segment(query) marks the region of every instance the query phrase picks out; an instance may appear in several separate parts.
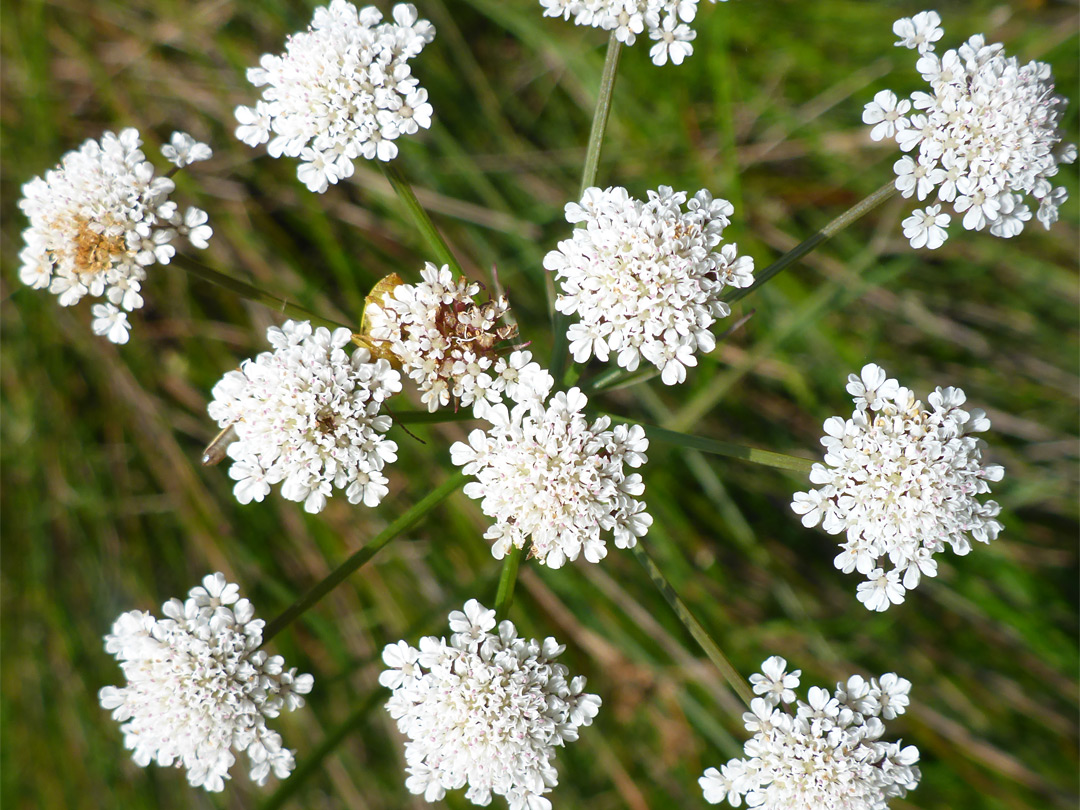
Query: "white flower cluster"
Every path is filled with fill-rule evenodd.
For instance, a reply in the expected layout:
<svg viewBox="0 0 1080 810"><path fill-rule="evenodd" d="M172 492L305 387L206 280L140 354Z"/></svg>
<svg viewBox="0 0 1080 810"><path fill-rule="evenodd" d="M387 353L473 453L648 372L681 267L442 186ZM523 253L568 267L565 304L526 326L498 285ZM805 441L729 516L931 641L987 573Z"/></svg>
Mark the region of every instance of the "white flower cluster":
<svg viewBox="0 0 1080 810"><path fill-rule="evenodd" d="M964 411L965 393L959 388L938 388L927 398L932 410L926 410L910 390L902 387L876 364L867 364L858 375L850 374L847 389L857 406L849 420L833 416L824 423L825 464L815 463L809 480L819 488L794 494L792 507L807 528L819 524L830 534L847 533L834 565L847 574L855 570L869 578L857 588L859 600L872 610L883 611L904 601L905 590L916 588L922 575L937 575L935 555L949 543L956 554L965 555L971 550L969 535L984 544L996 538L1002 527L996 519L1001 507L994 501L979 502L975 496L990 492L988 483L1001 480L1004 468L981 461L985 442L970 435L988 430L991 424L982 410ZM894 568L886 573L879 563L886 556Z"/></svg>
<svg viewBox="0 0 1080 810"><path fill-rule="evenodd" d="M481 501L482 512L496 521L483 536L494 542L492 553L499 560L513 547L522 548L531 540L529 555L548 567L557 568L583 554L589 562L597 563L608 554L604 533L612 531L617 548L632 548L652 523L644 502L635 499L645 491L640 474L625 474L625 465L636 469L647 461L648 440L640 426L617 425L609 430L610 419L604 415L590 425L583 413L588 398L574 387L568 392L554 394L546 408L542 398L533 398L514 405L480 403L475 410L476 416L492 423L491 429L471 431L467 443L457 442L451 448L451 461L477 480L464 486L465 495Z"/></svg>
<svg viewBox="0 0 1080 810"><path fill-rule="evenodd" d="M349 329L313 329L309 323L288 321L281 327L271 327L266 335L274 349L244 362L239 370L229 372L213 389L214 400L208 406L209 415L223 428L232 427L238 437L226 450L233 463L229 475L238 482L233 491L242 504L263 500L273 484L282 483L281 494L290 501L303 502L306 512L320 512L334 488L345 489L349 501L375 507L388 492L387 479L381 472L385 464L396 460L397 444L383 436L393 423L390 417L379 413L385 399L401 390L400 376L385 359L371 362L369 350L358 347L350 356L345 349L352 337Z"/></svg>
<svg viewBox="0 0 1080 810"><path fill-rule="evenodd" d="M634 45L637 35L648 29L650 39L655 42L650 51L651 60L660 67L670 61L677 65L694 52L691 42L696 38L696 32L687 25L695 19L699 0L540 0L546 17L561 17L568 21L572 16L576 25L595 27L607 31L614 31L618 40L627 45Z"/></svg>
<svg viewBox="0 0 1080 810"><path fill-rule="evenodd" d="M88 140L77 150L66 153L58 167L24 184L19 206L31 222L23 234L25 245L20 254L20 280L36 289L48 288L64 307L73 305L86 295L108 299L92 306L93 332L121 345L129 340L128 312L144 306L140 291L147 267L156 263L167 264L176 253L172 241L179 232L196 248L205 248L212 234L205 212L191 207L183 216L169 196L176 186L171 179L155 175L154 166L145 159L138 131L129 127L118 134L106 132L99 141ZM174 133L172 142L186 144L185 163L208 158L211 150L183 133Z"/></svg>
<svg viewBox="0 0 1080 810"><path fill-rule="evenodd" d="M385 706L406 738L407 789L431 802L441 799L446 791L469 786L465 798L481 806L489 805L492 793L506 797L511 810L550 810L551 802L542 795L557 784L558 775L554 765L555 747L577 739L579 727L590 725L602 702L598 696L585 693L585 677L568 678L568 668L553 661L565 648L549 636L543 642L518 638L513 622L501 621L495 633L495 613L472 599L448 617L452 633L449 644L444 638L423 637L417 650L403 641L386 646L382 657L389 669L380 674L380 683L394 692Z"/></svg>
<svg viewBox="0 0 1080 810"><path fill-rule="evenodd" d="M568 337L575 362L583 363L593 356L606 361L612 351L619 366L634 371L642 357L662 371L663 382L669 385L685 381L686 367L698 364L694 353L712 351L716 341L709 329L717 318L730 315L730 307L719 299L725 287L746 287L752 285L753 259L736 256L736 244L721 245L723 231L733 211L731 204L702 189L687 203L687 194L661 185L645 202L632 198L624 188L587 188L580 203L567 203L565 213L568 222L585 224L545 256L543 267L556 273L563 290L555 305L565 315L577 314L580 320L568 328Z"/></svg>
<svg viewBox="0 0 1080 810"><path fill-rule="evenodd" d="M895 163L896 186L906 198L915 195L921 201L936 193L936 204L917 210L902 225L913 247L938 248L946 239L950 215L940 212L943 203L951 203L956 214L963 214L963 228L978 231L988 227L993 235L1006 238L1018 235L1032 215L1023 198L1028 194L1040 203L1036 217L1047 228L1058 219L1058 207L1067 197L1066 187L1053 187L1050 180L1061 165L1076 159L1076 145L1061 145L1060 121L1067 100L1055 94L1050 64L1034 61L1022 66L1015 57L1005 57L1002 44L987 45L982 35L973 36L958 49L936 55L933 44L942 37L939 14L930 10L894 23L898 46L919 50L916 68L932 89L899 101L893 91L881 91L865 106L863 121L873 125L872 139L894 138L904 152L915 152L914 157L905 155Z"/></svg>
<svg viewBox="0 0 1080 810"><path fill-rule="evenodd" d="M300 157L298 177L312 191L322 193L331 185L354 174L353 160L359 157L389 161L399 153L395 139L430 126L432 110L427 93L412 75L408 61L434 39L435 29L428 21L419 19L414 5L404 3L393 6L393 22L382 22L382 14L372 5L359 10L346 0L332 0L328 7L316 8L309 30L288 37L285 54L262 56L259 67L248 69L247 78L256 87L266 87L255 107L238 106L236 137L253 147L270 140L268 151L271 156Z"/></svg>
<svg viewBox="0 0 1080 810"><path fill-rule="evenodd" d="M264 622L254 618L253 607L221 573L205 576L202 586L191 589L185 602L173 598L162 606L163 620L141 610L122 613L105 639L105 650L119 659L127 684L121 687L103 687L98 694L102 705L122 724L126 747L133 750L134 761L143 768L153 760L162 766L184 767L191 785L215 792L222 790L236 757L233 752L248 752L251 779L262 785L271 771L279 778L287 777L294 767L293 751L283 748L280 734L266 727L266 719L301 707L314 682L311 675L297 675L295 668L286 670L281 656L270 656L260 649Z"/></svg>
<svg viewBox="0 0 1080 810"><path fill-rule="evenodd" d="M885 732L884 721L905 713L911 682L890 673L868 682L856 674L837 686L834 696L822 687L810 687L806 702L799 700L794 715L786 706L796 700L795 693L801 671L786 672L787 661L775 655L764 662L761 675L751 676L754 692L760 696L751 702L751 711L743 715L746 729L755 735L744 744L745 759L733 759L720 769L708 768L699 780L707 802L715 804L725 800L737 808L745 796L747 806L778 810L802 808L817 810L886 810L888 799L905 796L920 780L918 748L880 740Z"/></svg>
<svg viewBox="0 0 1080 810"><path fill-rule="evenodd" d="M437 267L429 262L421 273L423 281L416 284L399 283L376 300L371 298L365 310L366 335L377 344L384 344L401 364L406 375L416 382L422 393L421 399L431 413L453 402L454 409L481 401L499 402L504 394L517 399L529 395L546 396L551 386L550 376L532 359L529 351L515 351L508 357L499 356L499 344L516 337L517 329L513 324L497 325L510 309L505 295L478 305L472 300L482 290L479 283L454 278L448 266Z"/></svg>

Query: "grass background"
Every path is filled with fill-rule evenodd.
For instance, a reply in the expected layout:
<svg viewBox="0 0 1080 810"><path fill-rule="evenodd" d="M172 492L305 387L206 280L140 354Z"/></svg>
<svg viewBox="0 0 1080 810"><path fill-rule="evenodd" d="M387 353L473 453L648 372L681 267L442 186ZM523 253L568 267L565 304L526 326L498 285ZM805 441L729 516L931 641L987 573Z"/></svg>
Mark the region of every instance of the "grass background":
<svg viewBox="0 0 1080 810"><path fill-rule="evenodd" d="M238 506L224 467L200 468L199 452L216 430L204 413L210 389L225 371L261 350L276 313L209 287L174 266L153 268L129 345L120 348L90 334L88 303L69 310L18 282L19 185L101 130L138 126L150 157L176 127L212 143L216 157L178 176L178 199L207 209L216 234L203 260L336 319L357 323L365 292L389 271L413 278L428 255L379 172L369 165L322 197L303 189L291 160L273 160L234 139L231 109L256 97L243 72L311 19L310 1L5 0L3 7L2 320L3 627L1 800L6 808L258 808L275 789L250 786L240 768L222 796L188 788L181 771L135 767L95 693L121 676L100 640L118 614L180 596L208 571L224 570L268 620L447 475L449 443L464 436L469 423L414 428L424 445L395 430L402 458L391 470L391 495L373 511L336 498L315 518L275 494L261 505ZM801 527L786 505L803 482L784 473L654 443L644 475L654 527L644 542L744 676L776 652L804 671L804 686L894 670L913 680L913 709L889 729L922 751L923 784L897 808L1067 808L1077 806L1077 173L1071 166L1062 173L1072 197L1050 233L1036 224L1011 241L954 229L943 250L911 252L900 232L909 203L894 199L736 307L753 318L676 389L654 382L604 396L603 408L717 438L815 457L823 419L851 411L844 378L872 359L924 397L936 385L960 385L992 418L990 458L1008 471L993 495L1003 504L1004 534L962 560L943 553L941 573L884 615L871 615L854 600L857 579L833 570L834 539ZM700 10L695 54L682 67L653 67L644 41L624 52L598 184L624 184L637 196L662 183L732 199L737 211L726 236L763 266L890 178L895 149L869 141L860 110L879 88L908 93L919 85L912 52L892 47L891 21L922 9L911 2L739 0ZM403 144L400 163L471 276L486 280L496 265L526 337L542 358L551 347L541 259L567 231L560 209L576 195L606 36L542 16L534 0L417 0L439 35L413 66L437 110L433 129ZM628 554L613 550L602 566L524 567L511 616L526 633L553 634L569 645L564 659L605 701L596 724L559 757L558 809L705 807L695 779L741 750L740 706ZM386 642L445 631L445 613L473 595L492 604L499 564L490 557L478 505L458 493L277 639L272 647L317 680L308 708L276 722L300 762L348 717L350 733L292 799L291 808L423 808L403 787L401 742L381 706L378 653ZM938 2L950 48L979 31L1019 56L1050 61L1069 106L1067 136L1077 141L1077 18L1073 2Z"/></svg>

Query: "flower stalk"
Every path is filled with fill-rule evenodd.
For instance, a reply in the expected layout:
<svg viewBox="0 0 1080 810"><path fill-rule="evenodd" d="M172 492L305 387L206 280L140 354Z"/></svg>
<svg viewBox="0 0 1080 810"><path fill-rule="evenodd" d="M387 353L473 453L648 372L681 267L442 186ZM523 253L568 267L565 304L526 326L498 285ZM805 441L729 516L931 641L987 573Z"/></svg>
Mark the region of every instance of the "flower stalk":
<svg viewBox="0 0 1080 810"><path fill-rule="evenodd" d="M504 559L500 574L495 605L496 621L500 622L507 618L508 611L512 603L519 566L523 550L515 546L508 553Z"/></svg>
<svg viewBox="0 0 1080 810"><path fill-rule="evenodd" d="M796 246L763 270L755 274L755 281L751 286L735 290L723 298L728 304L740 300L761 287L775 276L839 232L896 194L897 190L894 182L890 181L861 201L837 217L812 236Z"/></svg>
<svg viewBox="0 0 1080 810"><path fill-rule="evenodd" d="M749 708L753 698L753 694L746 680L741 677L725 656L718 645L694 616L686 605L645 550L639 541L631 550L638 561L645 569L654 584L669 604L680 621L688 630L723 676L731 688Z"/></svg>
<svg viewBox="0 0 1080 810"><path fill-rule="evenodd" d="M458 472L448 478L435 489L405 512L304 595L268 624L264 633L264 644L319 601L369 560L392 540L412 527L439 504L464 484L466 476Z"/></svg>
<svg viewBox="0 0 1080 810"><path fill-rule="evenodd" d="M621 44L613 31L609 39L599 90L588 142L579 195L579 201L586 189L594 185L597 173L612 100L621 49ZM569 317L555 310L553 320L553 347L550 371L557 383L563 381L566 371L568 352L567 330ZM555 290L553 276L549 273L545 273L548 294L554 311Z"/></svg>
<svg viewBox="0 0 1080 810"><path fill-rule="evenodd" d="M674 444L679 446L712 454L725 456L796 473L804 476L809 475L814 462L807 459L703 437L695 436L630 419L619 415L603 413L613 420L633 424L637 424L644 428L649 439Z"/></svg>
<svg viewBox="0 0 1080 810"><path fill-rule="evenodd" d="M395 163L379 161L380 167L423 237L433 251L440 264L448 265L457 276L464 275L460 265L443 237L417 198L411 186Z"/></svg>

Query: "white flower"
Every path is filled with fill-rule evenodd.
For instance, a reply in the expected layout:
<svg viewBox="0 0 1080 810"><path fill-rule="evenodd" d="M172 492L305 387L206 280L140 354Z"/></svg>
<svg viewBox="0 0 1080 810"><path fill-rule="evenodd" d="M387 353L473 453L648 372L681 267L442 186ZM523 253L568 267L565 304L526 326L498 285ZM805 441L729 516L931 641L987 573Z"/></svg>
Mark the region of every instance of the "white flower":
<svg viewBox="0 0 1080 810"><path fill-rule="evenodd" d="M23 234L25 246L20 253L20 280L36 289L49 288L63 306L74 305L84 296L105 297L112 303L95 307L93 331L118 343L127 342L129 326L125 315L114 311L117 306L129 311L144 305L139 290L150 264L167 264L176 251L171 243L183 223L175 203L168 199L175 186L171 178L155 176L154 166L145 160L138 131L128 128L117 135L107 131L99 141L87 140L78 150L64 154L60 166L24 184L19 206L31 222ZM190 241L197 247L205 247L212 230L207 225Z"/></svg>
<svg viewBox="0 0 1080 810"><path fill-rule="evenodd" d="M940 27L941 19L936 11L925 11L917 14L912 18L902 18L894 23L893 31L900 39L894 44L898 47L905 47L911 49L916 49L921 53L933 50L933 43L940 39L944 32Z"/></svg>
<svg viewBox="0 0 1080 810"><path fill-rule="evenodd" d="M207 144L198 142L188 133L177 131L172 134L170 143L163 146L161 150L163 156L179 168L201 161L207 160L212 157L212 150Z"/></svg>
<svg viewBox="0 0 1080 810"><path fill-rule="evenodd" d="M668 60L677 65L693 52L692 41L697 34L686 23L692 22L696 15L699 0L540 0L545 16L562 18L568 20L573 17L576 25L595 27L607 31L614 31L618 40L627 45L633 45L638 35L647 29L651 39L657 41L650 51L650 56L655 65L664 65Z"/></svg>
<svg viewBox="0 0 1080 810"><path fill-rule="evenodd" d="M717 318L731 314L720 296L727 286L740 288L752 285L753 260L736 256L735 244L721 245L722 234L733 211L731 204L701 189L687 204L687 194L664 186L648 194L648 202L636 200L623 188L587 188L580 203L568 203L565 210L567 222L584 224L544 257L544 268L557 274L562 290L555 307L564 314L578 316L578 322L570 325L567 335L574 360L581 363L594 356L605 362L612 353L618 365L633 372L642 358L661 370L663 382L669 385L684 381L687 367L696 365L695 352L713 350L716 340L709 330Z"/></svg>
<svg viewBox="0 0 1080 810"><path fill-rule="evenodd" d="M127 313L120 310L111 303L105 304L94 304L91 309L94 319L91 325L94 334L107 337L112 342L118 344L127 343L129 338L130 324L127 319Z"/></svg>
<svg viewBox="0 0 1080 810"><path fill-rule="evenodd" d="M948 214L940 213L940 204L913 211L911 216L903 221L904 234L910 241L912 247L917 248L926 247L930 249L935 249L941 246L947 238L946 229L951 219Z"/></svg>
<svg viewBox="0 0 1080 810"><path fill-rule="evenodd" d="M266 336L275 349L244 362L239 370L229 372L213 389L214 401L208 405L208 413L223 428L232 425L238 438L226 450L234 462L229 474L237 482L233 492L242 504L263 500L273 484L280 483L283 497L303 504L307 512L320 512L335 488L345 489L349 502L376 506L389 491L382 470L385 464L396 460L397 444L383 436L391 427L391 417L379 413L384 400L401 389L400 375L383 359L372 362L368 349L358 348L350 355L345 351L353 336L348 329L312 329L309 323L288 321L280 328L271 326Z"/></svg>
<svg viewBox="0 0 1080 810"><path fill-rule="evenodd" d="M422 393L421 399L431 412L448 405L467 407L478 401L499 402L504 394L519 398L531 395L546 396L552 385L551 377L532 361L530 351L518 351L502 358L500 345L516 336L518 328L511 324L497 325L509 312L509 303L504 295L481 304L473 302L483 285L463 279L455 280L448 266L437 267L429 262L421 273L423 281L416 284L404 284L393 275L390 289L370 297L364 315L368 335L376 345L392 354L401 364L405 374L417 383Z"/></svg>
<svg viewBox="0 0 1080 810"><path fill-rule="evenodd" d="M313 684L312 675L297 675L296 668L285 670L283 659L260 650L264 621L256 619L250 601L239 598L239 589L219 573L204 577L202 587L193 587L185 603L173 598L162 606L163 620L136 610L120 615L105 639L105 650L118 658L127 683L122 687L103 687L98 694L101 703L121 725L126 747L133 750L134 762L144 767L151 762L185 768L191 785L221 792L237 752L248 751L251 779L262 785L271 771L279 778L287 777L294 767L293 751L283 748L280 734L267 728L265 720L300 707Z"/></svg>
<svg viewBox="0 0 1080 810"><path fill-rule="evenodd" d="M555 748L578 738L578 728L590 725L601 705L600 697L584 692L585 677L568 678L568 668L553 661L565 648L550 637L542 641L517 637L514 623L503 620L496 629L495 611L486 609L473 598L461 610L450 613L451 638L422 637L417 650L402 641L386 646L382 658L389 668L380 675L380 683L394 691L385 706L406 739L407 789L431 802L441 800L447 791L467 787L466 798L477 805L489 805L492 793L506 797L511 810L550 810L551 802L542 796L558 783L558 774L554 766Z"/></svg>
<svg viewBox="0 0 1080 810"><path fill-rule="evenodd" d="M993 235L1008 238L1019 234L1032 215L1025 201L1026 194L1039 201L1038 219L1048 228L1057 218L1057 209L1067 196L1065 187L1053 187L1050 178L1057 174L1059 165L1076 160L1075 145L1062 145L1060 124L1066 100L1054 93L1054 81L1049 64L1034 61L1022 66L1015 57L1006 57L1001 44L986 45L982 35L975 36L957 50L948 50L939 57L933 44L942 37L938 13L929 11L896 21L897 45L919 51L916 67L929 86L929 92L916 92L908 99L898 101L891 91L880 91L864 110L863 121L872 125L872 139L894 138L903 151L914 153L895 162L896 185L906 198L916 193L921 201L936 191L939 203L952 203L956 214L964 214L961 225L968 230L989 229ZM915 216L904 221L906 234L913 247L938 247L947 237L940 214L933 228L922 227Z"/></svg>
<svg viewBox="0 0 1080 810"><path fill-rule="evenodd" d="M583 413L588 399L575 387L568 392L556 394L545 408L542 398L532 398L508 408L503 404L479 403L474 413L493 424L487 431L476 429L468 436L468 443L458 442L451 447L451 461L477 480L466 485L464 494L481 501L481 510L496 521L484 535L493 542L493 556L501 559L512 547L523 548L531 540L529 555L555 569L583 554L589 562L597 562L608 554L604 534L612 531L617 548L632 548L653 522L638 497L645 489L640 474L625 474L625 466L636 468L645 463L648 441L641 426L618 425L609 430L610 418L602 416L590 425Z"/></svg>
<svg viewBox="0 0 1080 810"><path fill-rule="evenodd" d="M393 6L393 21L383 21L382 14L373 5L358 9L346 0L334 0L326 7L317 7L308 30L288 37L284 54L262 56L259 67L248 69L247 78L253 85L265 88L255 107L238 106L236 137L254 147L269 140L268 153L275 158L284 155L302 159L297 175L311 191L320 192L354 173L353 160L358 158L392 160L398 152L394 139L429 126L432 109L408 62L434 39L435 29L428 21L419 19L414 5L403 3Z"/></svg>
<svg viewBox="0 0 1080 810"><path fill-rule="evenodd" d="M772 695L776 698L777 702L790 703L795 700L794 688L798 686L801 670L795 670L790 673L786 672L786 660L778 656L772 656L762 664L762 674L752 674L749 679L755 694L762 695Z"/></svg>
<svg viewBox="0 0 1080 810"><path fill-rule="evenodd" d="M897 123L911 108L911 102L907 100L898 100L896 95L892 91L884 90L876 94L873 101L865 105L863 122L875 125L871 133L872 139L876 141L886 137L894 137L898 128Z"/></svg>
<svg viewBox="0 0 1080 810"><path fill-rule="evenodd" d="M920 754L915 747L881 740L885 732L884 720L890 720L906 711L911 683L890 672L869 683L857 675L838 685L833 695L823 688L810 687L807 702L798 701L794 713L781 705L781 693L771 689L752 701L751 711L742 715L747 729L754 736L744 744L745 759L733 759L719 769L709 768L699 780L706 801L713 804L726 800L737 808L745 798L747 806L775 810L810 808L814 810L887 810L889 800L917 787L921 774L916 764ZM762 669L778 662L782 670L784 659L773 656ZM797 670L794 676L793 686L798 686ZM773 678L767 671L765 681Z"/></svg>
<svg viewBox="0 0 1080 810"><path fill-rule="evenodd" d="M867 364L858 375L850 374L847 388L857 406L849 420L834 416L824 423L825 464L814 464L809 480L818 488L795 494L791 505L807 527L820 524L829 534L846 534L834 565L846 573L857 571L869 579L857 588L858 599L872 610L883 611L903 601L905 591L915 588L923 575L936 576L937 567L933 555L950 545L956 554L968 554L971 538L988 544L1003 528L995 518L1001 509L995 501L980 502L975 496L989 493L989 483L1002 480L1003 467L983 464L984 441L971 435L988 430L991 424L981 410L964 411L965 395L959 388L938 388L927 398L931 411L875 364ZM886 557L893 567L887 571L880 566Z"/></svg>

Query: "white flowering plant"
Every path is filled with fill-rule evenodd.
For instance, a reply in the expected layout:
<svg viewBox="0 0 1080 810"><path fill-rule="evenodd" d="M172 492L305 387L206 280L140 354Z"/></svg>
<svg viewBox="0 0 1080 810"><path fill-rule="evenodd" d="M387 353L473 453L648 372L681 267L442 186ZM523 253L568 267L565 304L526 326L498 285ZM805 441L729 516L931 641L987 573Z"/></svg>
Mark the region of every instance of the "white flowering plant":
<svg viewBox="0 0 1080 810"><path fill-rule="evenodd" d="M490 806L524 810L730 806L880 810L908 806L1065 807L1074 781L1075 593L1075 340L1076 108L1067 104L1080 61L1062 9L1043 3L1020 15L987 0L937 11L833 0L810 4L649 0L498 0L179 6L73 2L62 16L16 9L5 46L4 254L13 282L2 297L4 525L4 794L38 807L124 807ZM201 578L201 585L153 613L133 609ZM835 417L839 380L847 377L853 408ZM148 302L130 342L128 316Z"/></svg>

